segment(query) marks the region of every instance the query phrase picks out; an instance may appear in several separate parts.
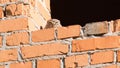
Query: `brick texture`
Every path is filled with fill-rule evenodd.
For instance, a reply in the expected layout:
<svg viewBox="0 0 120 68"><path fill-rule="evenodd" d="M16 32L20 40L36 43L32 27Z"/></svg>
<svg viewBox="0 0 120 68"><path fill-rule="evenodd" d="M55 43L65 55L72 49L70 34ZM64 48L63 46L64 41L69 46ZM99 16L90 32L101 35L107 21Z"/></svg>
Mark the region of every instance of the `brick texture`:
<svg viewBox="0 0 120 68"><path fill-rule="evenodd" d="M7 40L6 44L10 46L18 45L23 44L28 44L29 42L29 37L27 32L22 32L20 33L16 33L6 37L6 42Z"/></svg>
<svg viewBox="0 0 120 68"><path fill-rule="evenodd" d="M85 34L90 35L94 34L94 35L107 33L108 31L108 22L106 21L102 21L104 22L100 22L90 23L89 25L89 23L85 25Z"/></svg>
<svg viewBox="0 0 120 68"><path fill-rule="evenodd" d="M0 48L2 45L2 37L0 35Z"/></svg>
<svg viewBox="0 0 120 68"><path fill-rule="evenodd" d="M23 62L25 63L22 62L20 63L16 63L10 64L10 68L32 68L32 62Z"/></svg>
<svg viewBox="0 0 120 68"><path fill-rule="evenodd" d="M113 51L107 51L103 52L98 52L91 55L91 64L98 64L102 63L113 62L114 58L114 54Z"/></svg>
<svg viewBox="0 0 120 68"><path fill-rule="evenodd" d="M4 66L0 66L0 68L6 68Z"/></svg>
<svg viewBox="0 0 120 68"><path fill-rule="evenodd" d="M58 39L67 38L72 37L76 37L80 36L80 26L78 25L72 25L74 26L62 27L58 28Z"/></svg>
<svg viewBox="0 0 120 68"><path fill-rule="evenodd" d="M18 56L17 57L18 53L17 55L17 49L12 49L8 50L0 50L0 62L10 61L17 60Z"/></svg>
<svg viewBox="0 0 120 68"><path fill-rule="evenodd" d="M8 16L15 15L16 8L16 4L11 4L7 6L6 9L6 15Z"/></svg>
<svg viewBox="0 0 120 68"><path fill-rule="evenodd" d="M120 50L118 51L117 52L117 61L119 61L120 63Z"/></svg>
<svg viewBox="0 0 120 68"><path fill-rule="evenodd" d="M120 19L118 19L114 21L114 32L119 31L120 31Z"/></svg>
<svg viewBox="0 0 120 68"><path fill-rule="evenodd" d="M0 18L3 18L4 16L3 9L4 8L0 7Z"/></svg>
<svg viewBox="0 0 120 68"><path fill-rule="evenodd" d="M26 18L16 18L18 19L13 19L1 20L0 23L0 32L6 32L18 30L27 30L28 28L28 19Z"/></svg>
<svg viewBox="0 0 120 68"><path fill-rule="evenodd" d="M37 68L60 68L60 60L58 59L52 59L50 60L41 60L37 62Z"/></svg>
<svg viewBox="0 0 120 68"><path fill-rule="evenodd" d="M96 48L95 43L95 39L87 39L83 40L73 40L72 43L72 52L84 51L89 50L95 50ZM87 42L87 43L86 44L86 42Z"/></svg>
<svg viewBox="0 0 120 68"><path fill-rule="evenodd" d="M34 46L30 46L22 47L21 49L23 58L37 57L40 56L53 55L60 54L64 54L68 52L68 45L63 44L59 43L53 43L53 44L39 45Z"/></svg>
<svg viewBox="0 0 120 68"><path fill-rule="evenodd" d="M82 66L88 65L88 55L86 54L82 55L80 55L70 56L65 58L65 68L74 68Z"/></svg>
<svg viewBox="0 0 120 68"><path fill-rule="evenodd" d="M54 38L54 29L50 28L52 29L47 29L35 31L32 32L32 41L35 42L40 42L44 41L53 40Z"/></svg>
<svg viewBox="0 0 120 68"><path fill-rule="evenodd" d="M113 64L114 65L105 66L102 68L120 68L120 66Z"/></svg>

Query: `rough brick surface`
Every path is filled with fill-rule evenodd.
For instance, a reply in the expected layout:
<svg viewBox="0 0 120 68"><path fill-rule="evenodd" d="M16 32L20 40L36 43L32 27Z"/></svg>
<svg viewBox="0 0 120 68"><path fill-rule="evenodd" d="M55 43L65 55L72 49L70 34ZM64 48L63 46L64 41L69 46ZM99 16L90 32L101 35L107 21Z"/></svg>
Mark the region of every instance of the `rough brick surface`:
<svg viewBox="0 0 120 68"><path fill-rule="evenodd" d="M22 62L20 63L16 63L10 64L10 68L32 68L32 62L23 62L25 63Z"/></svg>
<svg viewBox="0 0 120 68"><path fill-rule="evenodd" d="M6 44L10 46L18 45L22 44L26 44L29 43L29 37L27 32L22 32L20 33L16 33L6 37L6 42L7 40Z"/></svg>
<svg viewBox="0 0 120 68"><path fill-rule="evenodd" d="M107 33L108 31L108 22L106 21L101 22L89 23L85 25L85 34L90 35L94 34L94 35Z"/></svg>
<svg viewBox="0 0 120 68"><path fill-rule="evenodd" d="M0 18L3 18L4 16L3 9L4 8L0 7Z"/></svg>
<svg viewBox="0 0 120 68"><path fill-rule="evenodd" d="M70 56L65 58L65 68L74 68L82 66L88 65L88 55L86 54L82 55L80 55Z"/></svg>
<svg viewBox="0 0 120 68"><path fill-rule="evenodd" d="M16 9L14 13L16 15L22 15L23 13L23 9L24 11L23 7L24 7L23 3L18 4L16 5Z"/></svg>
<svg viewBox="0 0 120 68"><path fill-rule="evenodd" d="M113 64L114 65L105 66L102 68L120 68L120 66Z"/></svg>
<svg viewBox="0 0 120 68"><path fill-rule="evenodd" d="M101 52L93 53L91 56L91 64L98 64L102 63L113 62L114 58L114 52L112 51L103 51L105 52Z"/></svg>
<svg viewBox="0 0 120 68"><path fill-rule="evenodd" d="M16 4L11 4L7 6L6 9L6 16L7 16L15 15L16 8Z"/></svg>
<svg viewBox="0 0 120 68"><path fill-rule="evenodd" d="M6 68L4 66L0 66L0 68Z"/></svg>
<svg viewBox="0 0 120 68"><path fill-rule="evenodd" d="M21 49L23 58L37 57L39 56L52 55L60 54L64 54L68 52L68 45L63 44L59 43L53 43L53 44L39 45L34 46L30 46L22 47Z"/></svg>
<svg viewBox="0 0 120 68"><path fill-rule="evenodd" d="M28 29L28 19L26 18L16 18L18 19L13 19L1 20L0 23L0 32L5 32L19 30L24 30Z"/></svg>
<svg viewBox="0 0 120 68"><path fill-rule="evenodd" d="M114 32L119 31L120 31L120 19L116 19L118 20L115 20L113 26L114 24Z"/></svg>
<svg viewBox="0 0 120 68"><path fill-rule="evenodd" d="M52 29L47 29L35 31L32 32L32 41L35 42L39 42L44 41L53 40L54 38L54 29L50 28Z"/></svg>
<svg viewBox="0 0 120 68"><path fill-rule="evenodd" d="M60 68L60 60L58 59L52 59L50 60L41 60L37 62L37 68Z"/></svg>
<svg viewBox="0 0 120 68"><path fill-rule="evenodd" d="M63 27L59 27L58 30L58 39L65 38L73 37L77 37L80 36L80 28L82 28L78 25L72 25L74 26Z"/></svg>
<svg viewBox="0 0 120 68"><path fill-rule="evenodd" d="M117 59L120 63L120 50L118 51L117 52Z"/></svg>
<svg viewBox="0 0 120 68"><path fill-rule="evenodd" d="M2 37L0 35L0 48L2 45Z"/></svg>
<svg viewBox="0 0 120 68"><path fill-rule="evenodd" d="M107 36L109 37L97 38L95 40L95 44L97 48L98 49L111 48L115 48L120 47L119 43L120 45L120 41L118 40L120 40L120 36ZM113 42L114 40L114 44Z"/></svg>
<svg viewBox="0 0 120 68"><path fill-rule="evenodd" d="M94 41L95 43L95 39L86 39L84 40L73 40L72 43L72 52L82 51L89 50L95 50L96 48Z"/></svg>
<svg viewBox="0 0 120 68"><path fill-rule="evenodd" d="M10 61L17 60L18 56L17 57L18 53L17 55L17 49L12 49L8 50L0 50L0 62Z"/></svg>

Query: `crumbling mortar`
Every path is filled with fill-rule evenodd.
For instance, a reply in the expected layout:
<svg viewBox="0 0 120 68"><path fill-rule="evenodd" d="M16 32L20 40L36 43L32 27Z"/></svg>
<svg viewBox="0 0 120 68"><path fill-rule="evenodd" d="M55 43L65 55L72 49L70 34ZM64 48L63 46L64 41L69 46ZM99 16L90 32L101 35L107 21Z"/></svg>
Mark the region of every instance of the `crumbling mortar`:
<svg viewBox="0 0 120 68"><path fill-rule="evenodd" d="M32 68L37 68L37 60L35 59L33 60L32 61Z"/></svg>

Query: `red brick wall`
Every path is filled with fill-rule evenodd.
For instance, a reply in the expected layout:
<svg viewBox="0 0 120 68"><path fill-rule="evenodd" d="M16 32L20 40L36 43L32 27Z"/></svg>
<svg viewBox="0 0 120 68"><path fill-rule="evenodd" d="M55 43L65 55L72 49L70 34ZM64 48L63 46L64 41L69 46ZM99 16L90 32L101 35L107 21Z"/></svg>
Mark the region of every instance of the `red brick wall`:
<svg viewBox="0 0 120 68"><path fill-rule="evenodd" d="M71 25L64 27L59 27L56 32L53 28L39 30L41 29L36 28L36 26L40 26L46 23L45 21L47 21L50 17L48 13L50 12L49 1L47 0L27 0L23 2L17 2L20 0L0 0L0 7L1 5L0 12L0 68L120 68L120 32L119 34L120 28L120 19L119 19L112 21L108 21L89 23L85 25L87 26L82 27L79 25ZM41 13L39 14L41 15L36 17L36 15L40 15L34 13ZM41 20L41 23L35 21L40 20ZM22 8L25 7L26 5L26 8ZM37 10L32 10L35 9Z"/></svg>

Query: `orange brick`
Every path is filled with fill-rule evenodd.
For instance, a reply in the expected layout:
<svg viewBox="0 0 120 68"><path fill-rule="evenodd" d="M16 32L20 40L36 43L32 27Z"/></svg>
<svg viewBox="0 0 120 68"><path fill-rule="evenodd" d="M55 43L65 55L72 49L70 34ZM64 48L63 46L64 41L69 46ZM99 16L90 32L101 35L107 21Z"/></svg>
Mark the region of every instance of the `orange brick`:
<svg viewBox="0 0 120 68"><path fill-rule="evenodd" d="M95 50L96 48L95 43L95 39L86 39L84 40L73 40L72 43L72 51L75 52L82 51L91 50Z"/></svg>
<svg viewBox="0 0 120 68"><path fill-rule="evenodd" d="M24 7L23 3L18 4L16 6L15 15L22 15L23 13L23 7Z"/></svg>
<svg viewBox="0 0 120 68"><path fill-rule="evenodd" d="M42 30L34 31L32 33L32 41L35 42L40 42L44 41L53 40L54 38L54 29L46 29Z"/></svg>
<svg viewBox="0 0 120 68"><path fill-rule="evenodd" d="M16 15L15 14L16 8L16 4L11 4L7 6L6 5L6 10L5 13L6 11L6 16Z"/></svg>
<svg viewBox="0 0 120 68"><path fill-rule="evenodd" d="M16 63L10 64L10 68L32 68L32 62L23 62L25 63L22 62L20 63Z"/></svg>
<svg viewBox="0 0 120 68"><path fill-rule="evenodd" d="M38 61L37 66L37 68L60 68L60 60L58 59L53 59L49 60L44 60Z"/></svg>
<svg viewBox="0 0 120 68"><path fill-rule="evenodd" d="M29 37L27 32L23 32L19 33L16 33L6 37L7 43L6 41L7 45L12 46L16 45L25 44L29 43Z"/></svg>
<svg viewBox="0 0 120 68"><path fill-rule="evenodd" d="M58 28L58 39L65 38L73 37L77 37L80 36L80 25L72 25L74 26L62 27Z"/></svg>
<svg viewBox="0 0 120 68"><path fill-rule="evenodd" d="M115 20L113 26L114 24L114 32L119 31L120 31L120 19L116 19L118 20Z"/></svg>
<svg viewBox="0 0 120 68"><path fill-rule="evenodd" d="M0 68L6 68L4 66L0 66Z"/></svg>
<svg viewBox="0 0 120 68"><path fill-rule="evenodd" d="M0 18L3 18L4 16L3 9L4 8L0 7Z"/></svg>
<svg viewBox="0 0 120 68"><path fill-rule="evenodd" d="M118 51L117 52L117 59L119 63L120 61L120 50Z"/></svg>
<svg viewBox="0 0 120 68"><path fill-rule="evenodd" d="M76 67L88 65L88 55L86 54L82 55L80 55L70 56L65 58L65 68L76 68Z"/></svg>
<svg viewBox="0 0 120 68"><path fill-rule="evenodd" d="M0 48L2 45L2 37L0 37Z"/></svg>
<svg viewBox="0 0 120 68"><path fill-rule="evenodd" d="M18 19L13 19L1 20L0 23L0 32L5 32L19 30L24 30L28 29L28 19L26 18L16 18Z"/></svg>
<svg viewBox="0 0 120 68"><path fill-rule="evenodd" d="M21 49L23 57L24 58L28 58L40 56L51 55L59 54L63 54L68 52L68 45L63 44L59 43L55 43L51 44L41 45L30 46L22 47Z"/></svg>
<svg viewBox="0 0 120 68"><path fill-rule="evenodd" d="M106 51L102 52L98 52L91 55L91 64L98 64L102 63L113 62L114 58L114 52L112 51Z"/></svg>
<svg viewBox="0 0 120 68"><path fill-rule="evenodd" d="M120 66L113 64L114 65L105 66L102 68L120 68Z"/></svg>
<svg viewBox="0 0 120 68"><path fill-rule="evenodd" d="M17 55L17 49L11 49L9 50L1 50L0 53L0 62L10 61L17 60L18 56L17 57L18 53Z"/></svg>
<svg viewBox="0 0 120 68"><path fill-rule="evenodd" d="M51 18L50 13L45 9L41 3L37 0L37 5L38 9L41 14L46 20L50 20Z"/></svg>
<svg viewBox="0 0 120 68"><path fill-rule="evenodd" d="M120 36L107 36L109 37L97 38L95 40L95 44L98 49L111 48L115 48L120 47L119 43L120 45L119 39L120 41ZM114 43L113 44L113 42L114 42Z"/></svg>

